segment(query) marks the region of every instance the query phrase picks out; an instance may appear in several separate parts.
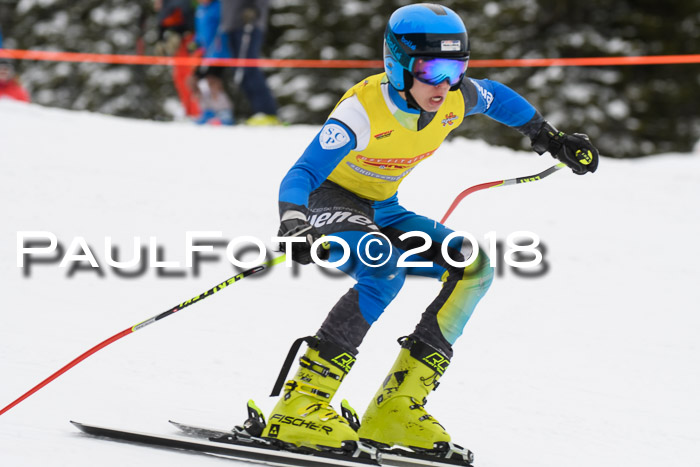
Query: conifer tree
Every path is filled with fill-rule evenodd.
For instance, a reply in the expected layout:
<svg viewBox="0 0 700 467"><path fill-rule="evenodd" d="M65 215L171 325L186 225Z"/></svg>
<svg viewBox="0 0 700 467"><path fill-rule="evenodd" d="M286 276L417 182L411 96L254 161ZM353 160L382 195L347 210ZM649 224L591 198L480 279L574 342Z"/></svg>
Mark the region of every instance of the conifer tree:
<svg viewBox="0 0 700 467"><path fill-rule="evenodd" d="M515 89L540 110L547 119L564 131L587 132L606 156L631 157L670 151L688 152L700 137L700 114L696 111L700 96L700 64L632 66L468 69L468 77L495 79ZM671 0L661 3L649 0L590 1L583 3L572 0L509 0L484 2L475 0L446 0L439 2L457 11L466 23L471 39L472 59L561 58L601 56L695 54L700 40L700 0ZM0 0L0 23L6 48L32 49L115 54L137 54L137 43L145 43L145 54L152 54L157 32L151 0ZM274 0L263 57L287 59L382 59L383 30L392 11L411 2L406 0ZM173 118L167 108L177 102L169 67L18 61L17 67L35 102L45 105L140 118L161 119ZM291 123L321 124L346 89L369 74L378 73L382 69L284 69L265 69L271 88L279 100L282 118ZM529 142L516 132L506 130L486 117L468 118L455 134L521 149L529 148ZM237 112L245 112L245 105L238 105Z"/></svg>

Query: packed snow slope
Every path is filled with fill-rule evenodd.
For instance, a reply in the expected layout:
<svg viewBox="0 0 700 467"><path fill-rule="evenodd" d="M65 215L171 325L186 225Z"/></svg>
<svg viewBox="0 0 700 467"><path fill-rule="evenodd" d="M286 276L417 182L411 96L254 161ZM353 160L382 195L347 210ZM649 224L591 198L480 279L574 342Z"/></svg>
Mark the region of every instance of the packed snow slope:
<svg viewBox="0 0 700 467"><path fill-rule="evenodd" d="M503 267L455 347L454 361L427 406L459 443L475 451L478 467L617 467L696 466L700 441L700 264L700 154L665 154L636 161L603 159L596 174L579 177L564 169L539 182L485 190L467 197L447 222L451 228L470 232L485 245L488 231L501 241L514 231L532 231L542 239L547 269L528 277L510 267ZM268 244L278 228L276 199L279 181L319 129L311 126L268 128L222 128L129 120L0 101L0 194L2 213L0 236L0 408L4 406L93 345L206 290L236 273L219 245L197 271L185 267L187 231L222 232L221 242L252 235ZM249 278L107 347L0 417L0 465L16 467L218 466L239 465L234 461L98 440L79 434L69 420L173 434L168 419L226 428L243 421L248 398L269 412L275 400L267 397L291 342L297 337L314 333L329 309L352 282L310 266L293 271L280 265L258 278ZM556 162L549 158L458 138L446 143L402 184L399 197L405 206L439 220L459 191L478 183L538 173ZM420 315L439 290L439 283L425 279L411 279L368 334L355 367L335 400L347 398L361 413L398 354L397 338L411 332ZM61 268L55 253L45 262L18 267L18 231L50 231L65 250L82 236L100 268L70 254ZM133 257L135 236L147 247L151 236L161 251L160 261L179 262L180 267L146 268L126 279L106 263L105 245L108 235L124 261Z"/></svg>

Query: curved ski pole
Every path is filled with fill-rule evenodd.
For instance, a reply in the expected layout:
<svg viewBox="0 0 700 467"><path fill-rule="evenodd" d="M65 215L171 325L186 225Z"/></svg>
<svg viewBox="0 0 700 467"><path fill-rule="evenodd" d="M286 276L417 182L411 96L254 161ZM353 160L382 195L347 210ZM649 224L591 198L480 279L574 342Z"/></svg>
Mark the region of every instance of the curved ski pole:
<svg viewBox="0 0 700 467"><path fill-rule="evenodd" d="M251 275L258 273L273 266L281 263L286 260L286 253L267 262L248 270L242 272L218 284L205 292L175 306L170 309L126 329L105 340L86 351L58 370L32 388L20 397L5 407L0 412L0 416L6 412L87 358L105 347L122 338L136 331L141 329L206 298L240 280Z"/></svg>
<svg viewBox="0 0 700 467"><path fill-rule="evenodd" d="M465 197L477 191L483 190L488 188L511 185L536 181L538 181L567 166L563 163L559 163L537 174L528 176L502 180L485 183L473 186L461 192L454 200L439 223L444 224L454 210Z"/></svg>

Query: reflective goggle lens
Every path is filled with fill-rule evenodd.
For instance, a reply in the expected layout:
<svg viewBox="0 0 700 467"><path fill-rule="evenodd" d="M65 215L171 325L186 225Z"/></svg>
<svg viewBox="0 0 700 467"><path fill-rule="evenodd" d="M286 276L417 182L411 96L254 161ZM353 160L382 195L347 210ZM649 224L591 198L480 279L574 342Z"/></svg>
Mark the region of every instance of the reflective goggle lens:
<svg viewBox="0 0 700 467"><path fill-rule="evenodd" d="M412 75L417 79L427 84L433 85L437 85L447 80L452 87L457 84L467 68L467 60L461 60L442 58L415 58L412 70Z"/></svg>

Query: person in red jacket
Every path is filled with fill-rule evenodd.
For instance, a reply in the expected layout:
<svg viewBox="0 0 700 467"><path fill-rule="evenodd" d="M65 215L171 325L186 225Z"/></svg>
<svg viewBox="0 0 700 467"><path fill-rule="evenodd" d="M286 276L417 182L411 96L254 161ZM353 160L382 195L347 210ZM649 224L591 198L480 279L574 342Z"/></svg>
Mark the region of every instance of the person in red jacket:
<svg viewBox="0 0 700 467"><path fill-rule="evenodd" d="M0 99L4 98L8 98L26 102L30 102L30 98L29 95L16 78L13 65L8 60L0 60Z"/></svg>
<svg viewBox="0 0 700 467"><path fill-rule="evenodd" d="M178 57L195 57L199 55L193 52L194 24L194 8L192 0L154 0L154 8L157 13L158 33L158 39L155 46L155 50L158 55ZM173 67L173 79L177 94L182 104L186 116L195 118L201 114L197 97L186 83L194 73L197 67L190 65L178 65Z"/></svg>

